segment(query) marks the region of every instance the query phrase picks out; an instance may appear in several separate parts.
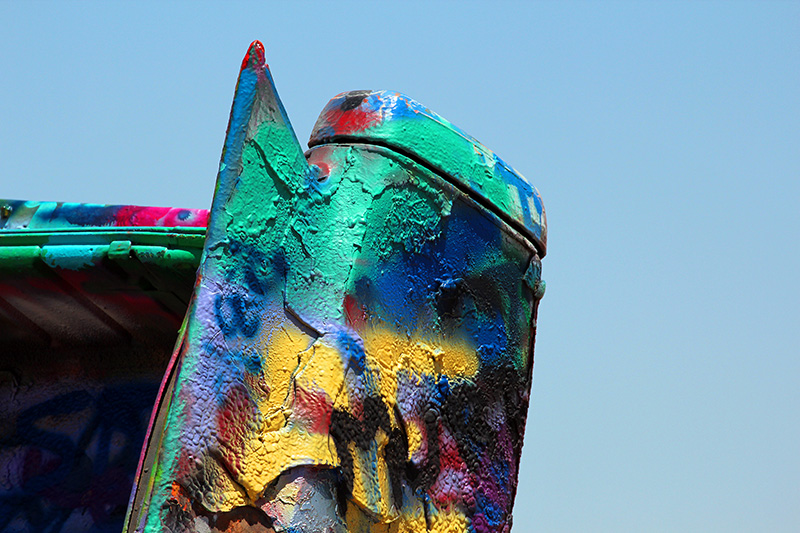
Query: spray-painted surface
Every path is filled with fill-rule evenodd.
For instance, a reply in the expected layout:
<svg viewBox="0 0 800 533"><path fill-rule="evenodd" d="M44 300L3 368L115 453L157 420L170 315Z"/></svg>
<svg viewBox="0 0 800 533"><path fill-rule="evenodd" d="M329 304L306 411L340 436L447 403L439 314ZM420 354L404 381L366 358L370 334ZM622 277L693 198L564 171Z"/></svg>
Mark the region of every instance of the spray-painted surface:
<svg viewBox="0 0 800 533"><path fill-rule="evenodd" d="M534 242L543 254L546 244L546 221L541 196L526 180L495 154L473 138L435 113L401 93L385 91L352 91L343 93L332 99L322 112L311 135L310 146L331 143L365 143L387 147L421 164L486 208L500 216L503 220Z"/></svg>
<svg viewBox="0 0 800 533"><path fill-rule="evenodd" d="M198 228L205 229L208 219L208 210L122 205L109 205L55 202L38 202L0 199L0 229L5 231L0 236L5 241L17 232L30 231L63 232L69 230L87 232L98 231L94 228L135 228L138 233L149 228Z"/></svg>
<svg viewBox="0 0 800 533"><path fill-rule="evenodd" d="M543 291L539 260L545 245L544 213L538 194L492 153L414 101L394 93L357 92L338 96L324 111L312 137L313 148L304 156L276 93L260 42L254 43L245 57L237 86L196 288L156 405L131 502L127 531L507 531L510 527L531 379L536 308Z"/></svg>
<svg viewBox="0 0 800 533"><path fill-rule="evenodd" d="M11 201L0 200L0 532L119 532L123 526L131 487L152 407L190 296L204 239L207 211Z"/></svg>

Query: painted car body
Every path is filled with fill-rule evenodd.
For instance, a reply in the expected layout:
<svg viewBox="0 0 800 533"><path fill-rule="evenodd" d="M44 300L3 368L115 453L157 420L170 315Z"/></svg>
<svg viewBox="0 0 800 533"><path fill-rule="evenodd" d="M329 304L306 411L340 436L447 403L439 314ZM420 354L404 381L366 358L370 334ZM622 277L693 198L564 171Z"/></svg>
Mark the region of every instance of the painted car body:
<svg viewBox="0 0 800 533"><path fill-rule="evenodd" d="M537 306L543 292L540 261L546 247L546 223L540 195L517 172L481 144L422 105L401 94L384 91L356 91L336 96L324 109L312 133L309 152L302 152L276 91L260 42L254 42L242 63L197 276L178 338L154 402L125 525L125 531L509 531L530 391ZM133 244L111 244L99 264L116 254L139 258ZM151 220L203 220L203 213L176 210Z"/></svg>

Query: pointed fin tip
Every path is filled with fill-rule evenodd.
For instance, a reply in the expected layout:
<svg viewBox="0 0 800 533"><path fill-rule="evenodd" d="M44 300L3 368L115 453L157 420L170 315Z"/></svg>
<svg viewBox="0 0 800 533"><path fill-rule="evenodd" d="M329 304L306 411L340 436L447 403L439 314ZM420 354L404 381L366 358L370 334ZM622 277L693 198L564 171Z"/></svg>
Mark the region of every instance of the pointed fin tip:
<svg viewBox="0 0 800 533"><path fill-rule="evenodd" d="M250 45L241 65L241 70L250 67L256 67L265 65L265 51L262 43L258 40L254 40Z"/></svg>

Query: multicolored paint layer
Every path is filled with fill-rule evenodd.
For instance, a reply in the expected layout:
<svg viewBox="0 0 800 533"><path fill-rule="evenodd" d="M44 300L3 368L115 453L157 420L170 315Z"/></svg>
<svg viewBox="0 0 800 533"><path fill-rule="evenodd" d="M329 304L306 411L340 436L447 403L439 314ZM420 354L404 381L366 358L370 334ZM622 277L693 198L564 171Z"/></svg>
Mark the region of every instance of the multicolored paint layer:
<svg viewBox="0 0 800 533"><path fill-rule="evenodd" d="M318 123L309 152L304 156L275 90L261 44L254 42L243 62L235 96L196 288L152 418L130 510L127 531L391 531L484 532L509 530L531 381L536 308L543 291L539 261L545 247L544 213L537 193L488 150L405 96L388 93L350 93L332 100Z"/></svg>
<svg viewBox="0 0 800 533"><path fill-rule="evenodd" d="M141 229L149 227L158 228L205 228L208 221L208 210L157 207L147 207L127 205L109 205L57 202L38 202L0 199L0 230L41 230L51 232L71 229L82 230L89 228L122 228L127 227ZM11 233L0 234L1 238Z"/></svg>
<svg viewBox="0 0 800 533"><path fill-rule="evenodd" d="M384 146L402 154L430 169L443 179L484 207L498 215L501 219L534 243L543 256L546 246L546 218L540 194L524 178L500 158L476 140L437 114L401 93L386 91L351 91L339 95L332 99L322 112L311 135L310 146L332 143L360 143Z"/></svg>
<svg viewBox="0 0 800 533"><path fill-rule="evenodd" d="M206 212L173 209L24 202L0 200L0 531L11 533L58 532L62 533L117 532L121 531L150 413L191 294L204 241Z"/></svg>

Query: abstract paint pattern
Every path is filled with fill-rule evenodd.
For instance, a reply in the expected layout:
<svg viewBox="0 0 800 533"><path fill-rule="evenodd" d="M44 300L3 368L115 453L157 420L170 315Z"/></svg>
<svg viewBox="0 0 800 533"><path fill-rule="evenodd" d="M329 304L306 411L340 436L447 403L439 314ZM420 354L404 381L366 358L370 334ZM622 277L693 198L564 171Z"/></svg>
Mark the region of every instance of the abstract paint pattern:
<svg viewBox="0 0 800 533"><path fill-rule="evenodd" d="M543 292L539 266L547 238L540 195L491 151L422 106L398 93L359 91L337 96L324 110L313 133L310 152L303 154L277 94L260 43L254 42L244 60L236 90L195 291L156 404L131 501L126 531L393 531L484 532L509 530L531 382L537 304Z"/></svg>
<svg viewBox="0 0 800 533"><path fill-rule="evenodd" d="M149 418L170 353L187 308L204 240L207 211L0 200L0 531L10 533L61 532L119 532L123 526L129 496Z"/></svg>
<svg viewBox="0 0 800 533"><path fill-rule="evenodd" d="M38 202L0 199L0 230L27 230L31 231L42 230L53 231L71 229L91 231L86 228L135 228L140 230L146 228L206 228L209 214L207 210L157 207L147 207L127 205L106 205L60 202Z"/></svg>

